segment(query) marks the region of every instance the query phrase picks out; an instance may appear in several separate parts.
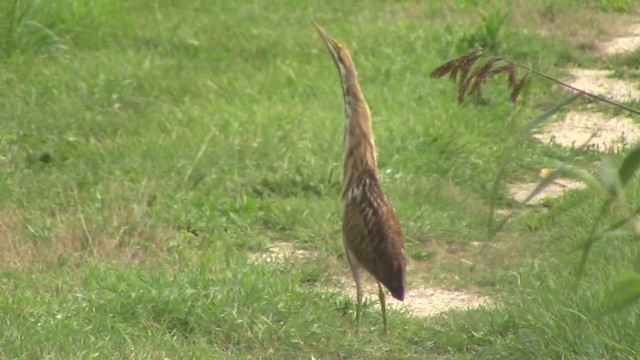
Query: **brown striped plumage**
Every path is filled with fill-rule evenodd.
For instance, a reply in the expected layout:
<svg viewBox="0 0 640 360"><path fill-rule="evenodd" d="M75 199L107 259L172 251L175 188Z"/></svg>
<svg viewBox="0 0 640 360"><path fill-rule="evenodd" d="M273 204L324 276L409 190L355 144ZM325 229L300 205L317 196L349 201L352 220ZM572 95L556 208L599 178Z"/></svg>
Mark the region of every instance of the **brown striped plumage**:
<svg viewBox="0 0 640 360"><path fill-rule="evenodd" d="M314 23L315 27L326 44L339 72L342 85L345 109L344 159L342 199L343 205L343 239L352 273L356 284L357 294L357 319L360 319L363 293L361 279L361 268L366 269L378 282L380 300L385 331L387 327L385 301L385 296L381 284L389 290L394 298L403 300L405 295L406 261L404 253L404 237L395 211L383 192L378 179L376 161L376 152L369 108L359 86L356 69L346 48L328 35L320 26Z"/></svg>

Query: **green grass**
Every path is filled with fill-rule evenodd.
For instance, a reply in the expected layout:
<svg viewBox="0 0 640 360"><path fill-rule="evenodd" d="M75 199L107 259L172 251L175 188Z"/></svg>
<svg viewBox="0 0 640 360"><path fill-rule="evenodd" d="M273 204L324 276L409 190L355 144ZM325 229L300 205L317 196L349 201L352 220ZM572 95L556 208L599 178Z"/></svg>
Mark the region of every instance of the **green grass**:
<svg viewBox="0 0 640 360"><path fill-rule="evenodd" d="M637 358L640 345L637 307L611 314L602 311L615 278L630 273L639 254L637 245L627 239L597 243L579 288L574 288L579 254L572 250L583 240L601 202L581 191L544 207L527 208L490 245L475 247L471 243L486 240L486 223L493 181L503 154L514 151L514 136L530 119L552 105L564 93L536 79L516 107L510 105L504 81L490 81L483 100L456 106L454 84L429 78L430 71L471 41L490 41L498 51L549 74L559 74L564 64L605 64L563 38L562 27L575 20L576 1L550 5L545 2L457 1L442 3L335 2L325 5L313 2L240 3L159 1L67 1L45 2L10 1L0 6L0 289L0 357L5 358L445 358ZM369 308L359 333L354 323L354 298L324 287L334 284L336 274L349 274L341 244L340 205L342 106L337 75L324 47L308 22L314 19L351 48L372 111L383 185L401 218L412 263L409 284L432 284L449 288L467 288L493 296L502 305L420 319L392 310L389 336L383 336L378 311ZM507 179L530 179L551 160L568 158L570 151L527 141L518 145ZM531 5L542 19L552 6L558 32L545 37L536 34L534 21L507 19L497 32L477 15L478 6L484 14L516 12ZM317 253L316 258L287 265L252 263L248 254L263 251L271 241L288 241ZM600 156L585 152L576 160L588 165ZM585 12L598 12L604 2L596 2ZM503 195L500 206L514 206ZM640 198L635 187L628 196ZM461 266L461 257L474 265Z"/></svg>

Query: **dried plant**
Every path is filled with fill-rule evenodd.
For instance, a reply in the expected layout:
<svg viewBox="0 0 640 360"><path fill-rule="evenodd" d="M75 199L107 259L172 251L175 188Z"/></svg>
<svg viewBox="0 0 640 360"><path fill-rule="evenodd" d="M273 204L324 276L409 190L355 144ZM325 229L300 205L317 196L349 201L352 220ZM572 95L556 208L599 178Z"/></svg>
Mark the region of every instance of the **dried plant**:
<svg viewBox="0 0 640 360"><path fill-rule="evenodd" d="M640 111L620 103L575 87L536 70L530 67L520 64L511 59L504 57L490 57L483 65L475 65L484 54L482 48L477 48L468 53L452 60L447 61L435 69L430 74L432 78L439 78L449 74L449 78L458 85L458 94L457 98L459 103L463 103L466 95L475 95L481 98L481 88L487 78L491 76L503 73L507 74L508 85L511 89L510 100L515 103L528 79L530 74L534 74L567 88L580 94L609 104L628 111L635 114L640 115ZM517 81L517 68L524 69L528 73Z"/></svg>
<svg viewBox="0 0 640 360"><path fill-rule="evenodd" d="M482 65L474 66L479 59L483 56L483 51L480 47L467 54L446 62L431 72L431 77L438 78L450 74L450 78L453 82L458 84L458 102L463 104L466 94L481 96L481 88L486 79L490 76L505 73L508 75L508 86L512 89L511 98L515 103L527 77L523 77L520 81L517 81L516 66L514 63L503 57L491 57Z"/></svg>

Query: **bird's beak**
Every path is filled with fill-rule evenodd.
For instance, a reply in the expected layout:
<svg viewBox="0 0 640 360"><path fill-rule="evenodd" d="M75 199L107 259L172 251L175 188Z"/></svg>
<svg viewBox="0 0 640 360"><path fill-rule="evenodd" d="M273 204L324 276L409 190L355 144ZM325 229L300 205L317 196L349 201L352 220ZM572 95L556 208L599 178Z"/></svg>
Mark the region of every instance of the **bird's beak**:
<svg viewBox="0 0 640 360"><path fill-rule="evenodd" d="M312 21L313 26L315 27L320 36L323 40L329 49L332 54L336 54L338 51L340 47L339 43L328 35L324 29L317 23L314 21Z"/></svg>

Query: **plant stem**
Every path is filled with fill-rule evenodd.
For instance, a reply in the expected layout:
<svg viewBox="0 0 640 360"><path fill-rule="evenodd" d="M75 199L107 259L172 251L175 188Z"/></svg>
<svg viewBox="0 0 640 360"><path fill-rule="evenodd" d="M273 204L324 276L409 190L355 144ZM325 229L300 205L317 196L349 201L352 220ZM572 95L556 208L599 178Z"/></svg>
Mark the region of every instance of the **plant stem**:
<svg viewBox="0 0 640 360"><path fill-rule="evenodd" d="M586 91L575 87L552 77L534 69L525 65L520 64L512 60L504 58L503 60L537 75L577 92L581 94L604 102L618 107L626 110L637 115L640 115L640 111L615 101L606 98Z"/></svg>

